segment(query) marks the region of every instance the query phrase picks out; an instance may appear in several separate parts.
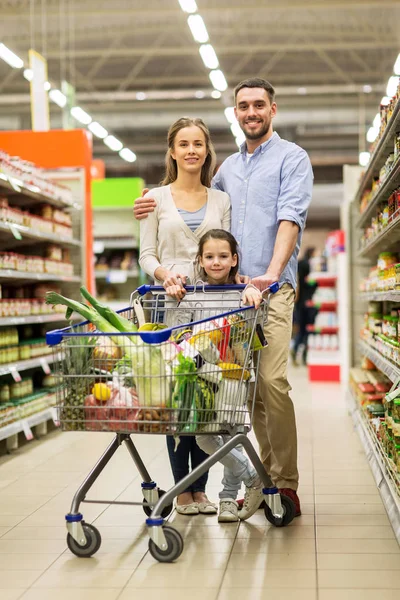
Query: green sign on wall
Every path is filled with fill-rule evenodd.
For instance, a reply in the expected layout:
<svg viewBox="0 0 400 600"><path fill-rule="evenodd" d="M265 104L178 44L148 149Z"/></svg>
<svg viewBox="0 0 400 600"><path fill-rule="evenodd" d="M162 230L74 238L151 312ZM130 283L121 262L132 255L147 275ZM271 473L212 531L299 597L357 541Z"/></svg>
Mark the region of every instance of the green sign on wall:
<svg viewBox="0 0 400 600"><path fill-rule="evenodd" d="M140 178L108 178L110 179L96 180L92 181L92 204L94 209L133 208L134 200L142 195L142 191L145 186L144 180Z"/></svg>

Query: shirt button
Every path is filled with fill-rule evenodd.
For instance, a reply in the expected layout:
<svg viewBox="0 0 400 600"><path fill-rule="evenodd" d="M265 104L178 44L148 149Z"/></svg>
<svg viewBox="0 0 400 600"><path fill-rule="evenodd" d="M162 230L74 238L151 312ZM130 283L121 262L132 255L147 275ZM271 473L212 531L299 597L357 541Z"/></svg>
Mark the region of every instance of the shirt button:
<svg viewBox="0 0 400 600"><path fill-rule="evenodd" d="M244 200L243 202L242 200L241 204L245 204Z"/></svg>
<svg viewBox="0 0 400 600"><path fill-rule="evenodd" d="M241 220L240 223L241 224L244 222Z"/></svg>
<svg viewBox="0 0 400 600"><path fill-rule="evenodd" d="M246 179L243 181L247 182L249 180Z"/></svg>

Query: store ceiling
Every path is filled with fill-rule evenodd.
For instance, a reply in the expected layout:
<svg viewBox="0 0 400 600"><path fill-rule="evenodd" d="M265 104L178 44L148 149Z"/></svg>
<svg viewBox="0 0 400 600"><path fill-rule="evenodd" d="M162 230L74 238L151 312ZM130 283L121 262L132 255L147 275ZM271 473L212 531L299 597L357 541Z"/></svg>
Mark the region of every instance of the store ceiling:
<svg viewBox="0 0 400 600"><path fill-rule="evenodd" d="M398 0L282 0L275 2L264 0L196 0L229 86L221 99L210 99L212 86L186 21L187 17L176 0L112 0L30 0L1 0L1 41L25 60L30 46L47 56L50 81L58 86L61 77L76 85L77 103L137 154L137 163L127 164L100 142L95 141L95 153L98 158L105 158L109 175L141 175L150 183L156 183L161 175L167 128L174 120L183 115L202 116L210 127L220 161L237 149L223 111L226 106L232 105L232 89L242 79L255 75L267 78L277 89L278 112L275 127L282 136L303 146L310 153L317 182L340 182L343 163L358 163L358 153L365 140L365 131L376 113L400 47L400 4ZM21 73L0 61L0 128L30 127L28 85ZM52 127L61 126L61 110L53 104L51 111ZM136 99L137 92L147 94L146 100Z"/></svg>

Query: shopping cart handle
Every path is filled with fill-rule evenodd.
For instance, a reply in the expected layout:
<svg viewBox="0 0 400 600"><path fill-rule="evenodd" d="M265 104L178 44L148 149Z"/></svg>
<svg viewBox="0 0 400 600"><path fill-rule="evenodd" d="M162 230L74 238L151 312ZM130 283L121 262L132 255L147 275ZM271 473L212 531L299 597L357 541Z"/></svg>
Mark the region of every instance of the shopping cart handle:
<svg viewBox="0 0 400 600"><path fill-rule="evenodd" d="M184 286L187 292L204 291L208 292L231 291L240 291L244 290L247 286L247 284L230 284L226 285L219 286L215 285L205 285L207 286L199 285L194 285ZM162 286L155 286L144 284L137 289L138 294L142 296L148 293L157 292L165 292L165 288ZM265 290L271 293L276 293L279 289L279 282L275 282Z"/></svg>

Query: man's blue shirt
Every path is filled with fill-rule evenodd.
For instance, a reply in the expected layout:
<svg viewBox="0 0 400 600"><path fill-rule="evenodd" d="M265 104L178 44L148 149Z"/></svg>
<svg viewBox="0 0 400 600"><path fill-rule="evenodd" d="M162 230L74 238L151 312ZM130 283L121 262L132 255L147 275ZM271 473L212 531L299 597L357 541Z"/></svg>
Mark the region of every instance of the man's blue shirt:
<svg viewBox="0 0 400 600"><path fill-rule="evenodd" d="M246 143L242 145L240 152L234 154L226 159L214 177L212 186L229 194L232 207L231 232L239 243L241 257L240 272L253 278L265 274L273 255L274 247L279 224L283 220L295 222L300 229L295 250L281 276L280 283L289 283L295 290L297 283L297 259L303 231L312 194L313 176L311 164L307 153L297 145L282 139L275 131L271 138L258 147L248 159Z"/></svg>

